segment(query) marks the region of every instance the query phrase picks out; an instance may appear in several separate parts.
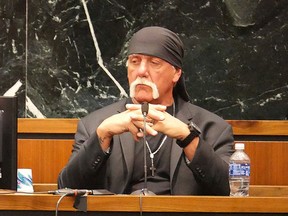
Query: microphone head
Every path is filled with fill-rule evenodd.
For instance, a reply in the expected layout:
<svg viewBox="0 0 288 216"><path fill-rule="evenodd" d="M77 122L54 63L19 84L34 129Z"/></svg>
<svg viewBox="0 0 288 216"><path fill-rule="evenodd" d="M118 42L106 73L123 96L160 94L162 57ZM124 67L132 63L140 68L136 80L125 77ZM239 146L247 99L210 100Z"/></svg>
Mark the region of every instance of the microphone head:
<svg viewBox="0 0 288 216"><path fill-rule="evenodd" d="M145 102L143 102L141 108L142 114L145 116L147 116L149 108L149 103Z"/></svg>

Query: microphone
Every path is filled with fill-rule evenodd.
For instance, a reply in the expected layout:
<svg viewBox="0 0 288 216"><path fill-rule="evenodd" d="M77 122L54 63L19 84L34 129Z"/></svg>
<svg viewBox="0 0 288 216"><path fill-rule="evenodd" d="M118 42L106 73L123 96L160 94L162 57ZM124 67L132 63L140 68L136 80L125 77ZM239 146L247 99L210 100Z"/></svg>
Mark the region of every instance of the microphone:
<svg viewBox="0 0 288 216"><path fill-rule="evenodd" d="M141 110L144 117L146 117L148 113L149 109L149 104L147 102L143 102L145 103L142 103Z"/></svg>

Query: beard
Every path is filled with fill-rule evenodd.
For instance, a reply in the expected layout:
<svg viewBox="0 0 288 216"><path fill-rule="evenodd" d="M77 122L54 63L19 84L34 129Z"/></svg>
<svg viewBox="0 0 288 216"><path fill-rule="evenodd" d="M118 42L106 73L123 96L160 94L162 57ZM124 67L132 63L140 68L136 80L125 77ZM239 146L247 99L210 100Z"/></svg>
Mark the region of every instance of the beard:
<svg viewBox="0 0 288 216"><path fill-rule="evenodd" d="M146 78L137 77L137 79L133 81L130 85L130 97L133 98L135 97L136 92L135 90L137 85L140 84L145 85L151 87L152 91L152 95L153 99L157 99L159 96L159 92L157 87L155 83L152 82L145 79Z"/></svg>

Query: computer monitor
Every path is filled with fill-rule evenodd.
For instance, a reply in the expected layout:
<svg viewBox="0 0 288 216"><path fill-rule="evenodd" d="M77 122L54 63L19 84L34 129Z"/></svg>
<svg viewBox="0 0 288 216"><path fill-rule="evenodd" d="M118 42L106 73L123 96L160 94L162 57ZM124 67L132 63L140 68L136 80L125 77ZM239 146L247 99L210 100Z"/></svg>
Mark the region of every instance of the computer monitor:
<svg viewBox="0 0 288 216"><path fill-rule="evenodd" d="M18 115L17 97L0 96L0 189L4 189L17 190L17 117Z"/></svg>

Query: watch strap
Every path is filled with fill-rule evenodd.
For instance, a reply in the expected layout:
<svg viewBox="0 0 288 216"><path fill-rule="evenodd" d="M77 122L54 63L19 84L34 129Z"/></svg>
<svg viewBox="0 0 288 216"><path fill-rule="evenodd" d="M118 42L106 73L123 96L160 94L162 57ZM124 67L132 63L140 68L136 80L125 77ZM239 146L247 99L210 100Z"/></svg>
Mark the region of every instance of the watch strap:
<svg viewBox="0 0 288 216"><path fill-rule="evenodd" d="M182 148L184 148L191 143L191 142L194 138L199 136L199 132L195 131L196 130L191 130L190 133L185 139L181 140L176 140L176 143Z"/></svg>

